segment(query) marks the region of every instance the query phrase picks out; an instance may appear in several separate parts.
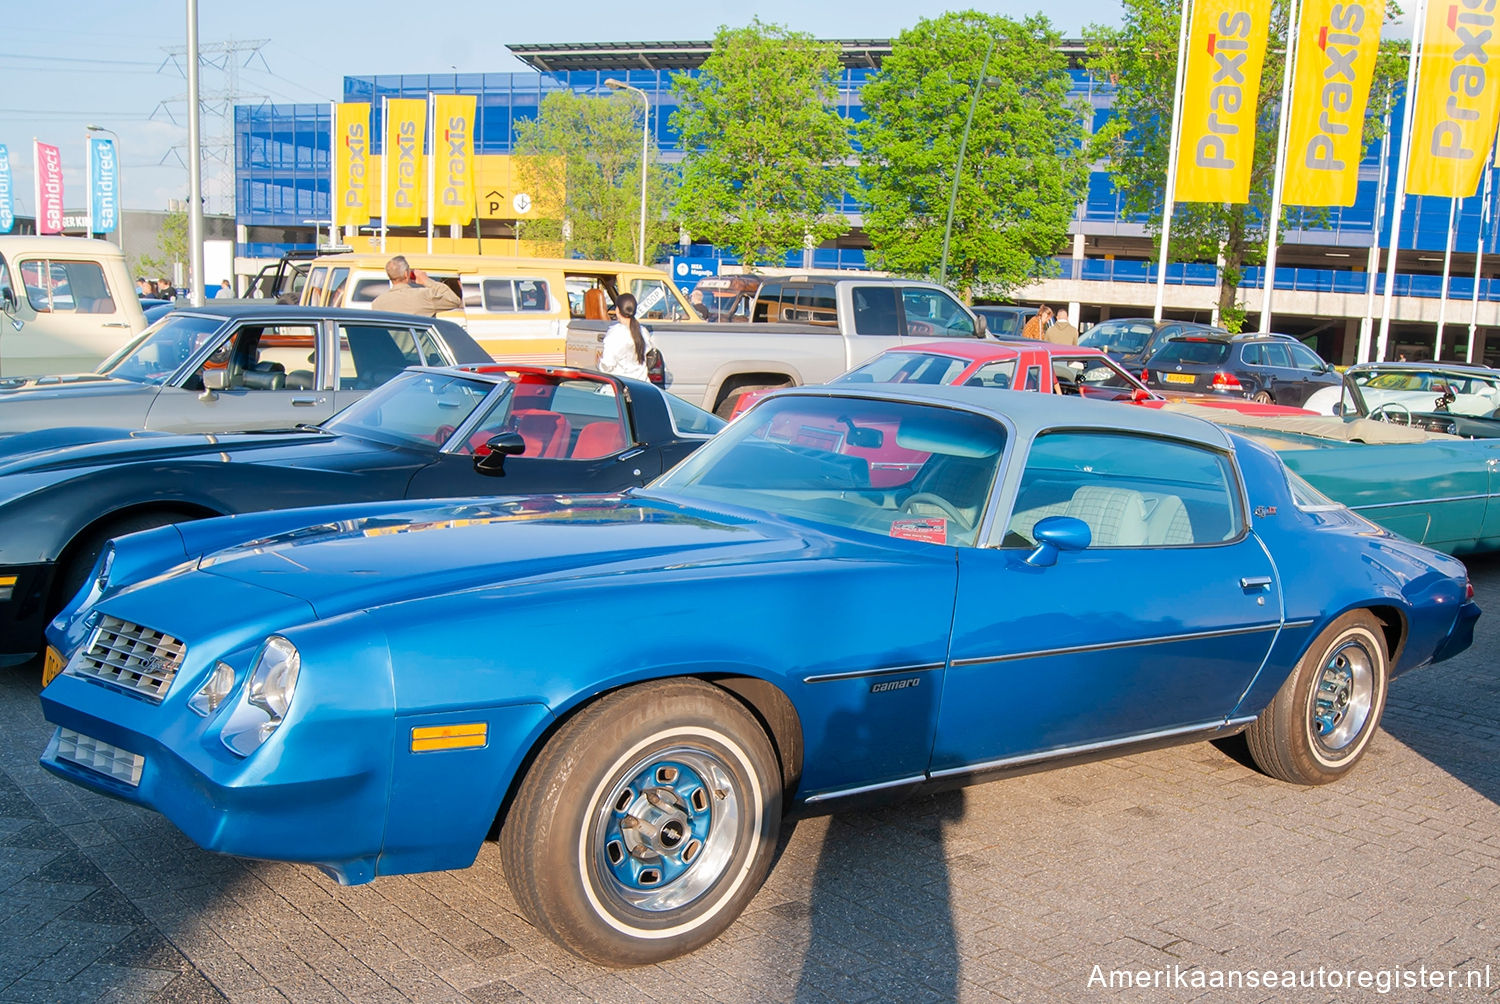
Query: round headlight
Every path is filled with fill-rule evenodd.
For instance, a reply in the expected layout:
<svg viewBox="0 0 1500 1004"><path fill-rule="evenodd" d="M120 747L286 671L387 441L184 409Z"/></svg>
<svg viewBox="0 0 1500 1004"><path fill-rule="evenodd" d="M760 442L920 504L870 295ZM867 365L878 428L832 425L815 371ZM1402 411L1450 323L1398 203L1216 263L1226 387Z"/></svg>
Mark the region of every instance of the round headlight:
<svg viewBox="0 0 1500 1004"><path fill-rule="evenodd" d="M265 709L274 721L278 721L285 715L294 693L300 668L300 656L295 646L282 636L271 636L263 646L252 675L251 700Z"/></svg>

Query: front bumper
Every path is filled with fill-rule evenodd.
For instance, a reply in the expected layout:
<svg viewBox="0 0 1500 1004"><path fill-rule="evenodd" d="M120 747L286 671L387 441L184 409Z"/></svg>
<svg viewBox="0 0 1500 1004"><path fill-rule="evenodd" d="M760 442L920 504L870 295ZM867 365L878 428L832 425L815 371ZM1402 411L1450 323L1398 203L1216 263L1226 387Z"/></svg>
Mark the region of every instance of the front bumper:
<svg viewBox="0 0 1500 1004"><path fill-rule="evenodd" d="M29 660L42 648L43 634L47 624L46 612L55 566L49 562L35 564L0 566L0 667L15 665Z"/></svg>

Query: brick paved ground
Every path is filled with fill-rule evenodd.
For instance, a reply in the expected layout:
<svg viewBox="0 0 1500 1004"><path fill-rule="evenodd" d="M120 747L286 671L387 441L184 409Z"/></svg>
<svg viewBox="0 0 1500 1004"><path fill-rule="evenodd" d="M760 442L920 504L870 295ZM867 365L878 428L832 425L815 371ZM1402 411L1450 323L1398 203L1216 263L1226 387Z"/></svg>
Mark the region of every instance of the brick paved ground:
<svg viewBox="0 0 1500 1004"><path fill-rule="evenodd" d="M361 888L338 888L311 868L219 858L197 850L158 817L54 781L35 765L48 733L36 701L35 666L0 677L0 1000L322 1001L616 1001L1107 1000L1117 994L1088 985L1093 969L1193 970L1433 967L1490 973L1489 989L1237 991L1233 1000L1500 1000L1500 560L1472 563L1485 616L1474 648L1457 660L1410 675L1393 686L1383 734L1353 776L1326 789L1301 789L1267 779L1212 745L1197 745L1011 780L884 810L804 822L793 831L769 883L744 917L718 943L673 964L628 971L604 971L555 949L516 916L493 845L467 871L382 879ZM1223 999L1217 991L1172 988L1124 995L1135 1000Z"/></svg>

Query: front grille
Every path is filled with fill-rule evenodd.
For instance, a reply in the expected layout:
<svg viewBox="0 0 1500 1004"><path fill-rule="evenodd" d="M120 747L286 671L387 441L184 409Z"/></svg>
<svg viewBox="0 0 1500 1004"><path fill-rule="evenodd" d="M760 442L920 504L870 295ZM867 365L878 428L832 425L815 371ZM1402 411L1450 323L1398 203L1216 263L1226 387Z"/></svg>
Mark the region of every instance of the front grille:
<svg viewBox="0 0 1500 1004"><path fill-rule="evenodd" d="M73 675L96 679L159 703L162 699L179 669L186 650L182 642L166 634L109 616L104 615L85 649L76 657L68 671Z"/></svg>
<svg viewBox="0 0 1500 1004"><path fill-rule="evenodd" d="M107 743L65 728L59 728L57 739L57 757L102 775L138 787L144 764L144 757L126 751Z"/></svg>

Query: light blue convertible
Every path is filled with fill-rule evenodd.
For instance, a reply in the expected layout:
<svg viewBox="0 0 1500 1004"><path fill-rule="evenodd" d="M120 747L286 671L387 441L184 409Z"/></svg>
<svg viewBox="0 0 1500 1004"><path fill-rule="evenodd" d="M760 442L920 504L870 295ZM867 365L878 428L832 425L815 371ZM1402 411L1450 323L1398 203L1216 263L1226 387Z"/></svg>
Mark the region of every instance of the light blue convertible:
<svg viewBox="0 0 1500 1004"><path fill-rule="evenodd" d="M119 539L49 631L50 658L67 667L41 694L54 733L42 764L79 785L158 809L201 846L233 854L315 863L342 882L467 865L494 831L516 901L537 926L580 955L614 965L660 961L704 944L733 921L767 876L783 817L1090 758L1246 732L1255 761L1271 775L1304 785L1331 781L1350 770L1374 736L1392 676L1467 648L1478 611L1462 563L1384 532L1308 487L1265 448L1187 416L979 388L842 385L772 395L650 487L618 495L379 503L259 514L176 525Z"/></svg>

